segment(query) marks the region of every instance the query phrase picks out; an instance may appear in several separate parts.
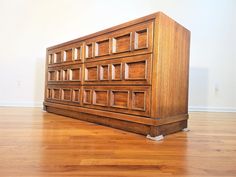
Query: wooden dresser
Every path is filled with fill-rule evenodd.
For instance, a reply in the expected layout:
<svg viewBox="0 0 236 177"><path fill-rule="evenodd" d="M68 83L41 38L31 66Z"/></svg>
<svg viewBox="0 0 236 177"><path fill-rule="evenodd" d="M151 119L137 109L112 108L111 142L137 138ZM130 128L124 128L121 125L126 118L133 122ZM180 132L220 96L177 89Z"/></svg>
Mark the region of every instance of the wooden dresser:
<svg viewBox="0 0 236 177"><path fill-rule="evenodd" d="M54 46L47 48L45 94L44 109L49 112L76 118L87 121L92 122L141 134L154 136L170 134L181 130L187 127L188 111L188 86L189 64L189 54L190 32L185 28L161 12L158 12L105 30Z"/></svg>

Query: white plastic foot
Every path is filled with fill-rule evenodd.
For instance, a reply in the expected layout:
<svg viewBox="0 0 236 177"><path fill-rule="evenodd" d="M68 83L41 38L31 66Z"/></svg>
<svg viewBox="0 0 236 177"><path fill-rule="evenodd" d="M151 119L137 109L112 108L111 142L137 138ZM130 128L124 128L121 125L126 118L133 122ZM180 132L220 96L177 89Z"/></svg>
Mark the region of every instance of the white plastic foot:
<svg viewBox="0 0 236 177"><path fill-rule="evenodd" d="M153 137L149 135L148 135L145 137L154 141L159 141L164 139L164 136L162 135L158 135L160 136Z"/></svg>
<svg viewBox="0 0 236 177"><path fill-rule="evenodd" d="M183 128L185 129L182 129L182 131L187 132L191 131L187 128Z"/></svg>

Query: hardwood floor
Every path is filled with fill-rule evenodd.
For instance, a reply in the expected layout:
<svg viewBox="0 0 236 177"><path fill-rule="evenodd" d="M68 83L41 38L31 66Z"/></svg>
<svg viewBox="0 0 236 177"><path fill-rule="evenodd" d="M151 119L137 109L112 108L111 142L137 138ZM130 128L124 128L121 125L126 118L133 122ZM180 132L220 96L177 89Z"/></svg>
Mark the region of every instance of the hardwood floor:
<svg viewBox="0 0 236 177"><path fill-rule="evenodd" d="M163 141L156 142L147 139L143 136L122 131L52 114L40 111L40 108L0 108L0 177L60 177L97 176L118 177L122 176L143 177L153 177L161 176L168 177L172 176L181 177L185 176L198 177L215 177L219 176L228 177L236 177L236 113L190 113L189 126L191 132L182 132L167 136Z"/></svg>

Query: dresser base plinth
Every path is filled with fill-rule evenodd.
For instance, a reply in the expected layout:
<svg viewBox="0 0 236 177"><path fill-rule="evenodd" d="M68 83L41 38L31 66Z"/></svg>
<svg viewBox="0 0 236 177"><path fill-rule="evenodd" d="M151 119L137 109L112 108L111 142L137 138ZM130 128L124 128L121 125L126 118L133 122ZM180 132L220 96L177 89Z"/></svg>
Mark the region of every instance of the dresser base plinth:
<svg viewBox="0 0 236 177"><path fill-rule="evenodd" d="M155 137L161 135L166 135L174 133L182 130L187 127L187 119L179 121L166 124L158 125L160 126L149 125L133 122L121 120L100 116L95 115L93 114L89 114L81 112L63 109L58 108L50 106L45 106L45 110L48 112L69 117L78 119L80 120L94 123L107 126L114 128L123 130L143 135L150 135L151 137Z"/></svg>

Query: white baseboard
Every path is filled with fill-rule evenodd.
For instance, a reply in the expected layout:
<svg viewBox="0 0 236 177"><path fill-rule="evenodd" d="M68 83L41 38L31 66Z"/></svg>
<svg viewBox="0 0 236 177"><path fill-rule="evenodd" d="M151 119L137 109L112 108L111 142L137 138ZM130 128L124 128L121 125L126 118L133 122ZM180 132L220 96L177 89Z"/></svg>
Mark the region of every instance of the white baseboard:
<svg viewBox="0 0 236 177"><path fill-rule="evenodd" d="M193 106L189 106L189 111L192 112L236 112L236 108L234 107L207 107Z"/></svg>
<svg viewBox="0 0 236 177"><path fill-rule="evenodd" d="M18 102L14 101L10 102L1 102L0 100L0 107L43 107L43 102L33 102L29 101L23 102Z"/></svg>

